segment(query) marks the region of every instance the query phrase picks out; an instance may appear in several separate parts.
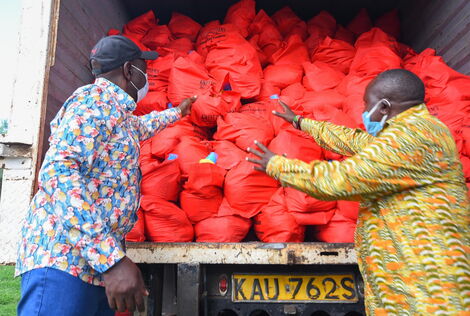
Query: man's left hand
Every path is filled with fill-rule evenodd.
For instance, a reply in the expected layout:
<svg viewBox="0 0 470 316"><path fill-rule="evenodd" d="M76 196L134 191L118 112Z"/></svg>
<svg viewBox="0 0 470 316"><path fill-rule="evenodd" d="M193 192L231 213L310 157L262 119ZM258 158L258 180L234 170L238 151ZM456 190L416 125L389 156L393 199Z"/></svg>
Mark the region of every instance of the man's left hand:
<svg viewBox="0 0 470 316"><path fill-rule="evenodd" d="M196 101L197 97L198 96L192 96L194 97L184 99L180 104L178 107L180 110L183 117L190 114L192 104Z"/></svg>
<svg viewBox="0 0 470 316"><path fill-rule="evenodd" d="M258 161L258 159L248 158L247 156L246 160L255 164L254 169L262 172L266 172L266 169L270 159L274 156L275 156L275 153L271 152L267 147L257 141L255 141L255 143L259 150L251 148L247 148L247 151L251 153L260 158Z"/></svg>

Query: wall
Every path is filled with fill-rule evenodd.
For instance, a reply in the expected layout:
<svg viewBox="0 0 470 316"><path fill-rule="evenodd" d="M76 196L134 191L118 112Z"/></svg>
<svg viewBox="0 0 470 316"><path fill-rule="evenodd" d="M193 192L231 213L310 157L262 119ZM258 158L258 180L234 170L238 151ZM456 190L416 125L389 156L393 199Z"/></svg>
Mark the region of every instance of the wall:
<svg viewBox="0 0 470 316"><path fill-rule="evenodd" d="M470 75L470 51L469 47L470 39L470 1L466 0L404 0L401 6L403 25L402 23L403 37L404 41L412 46L415 50L420 51L428 47L434 48L444 59L451 67L467 75Z"/></svg>

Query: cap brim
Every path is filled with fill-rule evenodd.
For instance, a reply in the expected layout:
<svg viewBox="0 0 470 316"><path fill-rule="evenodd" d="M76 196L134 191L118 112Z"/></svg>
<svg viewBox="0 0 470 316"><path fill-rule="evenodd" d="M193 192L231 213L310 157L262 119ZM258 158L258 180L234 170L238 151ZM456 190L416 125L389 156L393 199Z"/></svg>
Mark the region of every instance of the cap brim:
<svg viewBox="0 0 470 316"><path fill-rule="evenodd" d="M147 60L154 60L158 58L159 54L157 52L153 51L142 51L141 56L142 59Z"/></svg>

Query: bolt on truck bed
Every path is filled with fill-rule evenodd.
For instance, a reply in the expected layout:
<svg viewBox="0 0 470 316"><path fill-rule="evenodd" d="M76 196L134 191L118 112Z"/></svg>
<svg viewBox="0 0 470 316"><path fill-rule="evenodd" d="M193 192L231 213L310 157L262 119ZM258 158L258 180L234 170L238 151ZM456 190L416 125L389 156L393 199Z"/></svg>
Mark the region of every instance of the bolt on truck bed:
<svg viewBox="0 0 470 316"><path fill-rule="evenodd" d="M356 255L353 244L307 243L263 243L257 242L235 243L127 243L127 255L135 262L141 265L151 293L149 299L147 315L323 315L365 315L363 304L363 285L356 263Z"/></svg>

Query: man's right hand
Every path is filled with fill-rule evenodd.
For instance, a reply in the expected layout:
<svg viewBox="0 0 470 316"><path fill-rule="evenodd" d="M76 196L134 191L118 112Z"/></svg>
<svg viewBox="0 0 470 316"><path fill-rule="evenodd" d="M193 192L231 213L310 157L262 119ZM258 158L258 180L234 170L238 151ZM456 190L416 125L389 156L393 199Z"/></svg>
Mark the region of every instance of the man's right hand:
<svg viewBox="0 0 470 316"><path fill-rule="evenodd" d="M145 306L143 296L148 296L148 292L145 287L141 272L135 263L133 263L129 258L125 257L103 274L106 293L109 305L111 308L120 312L128 311L133 312L137 308L139 312L143 312L145 310Z"/></svg>
<svg viewBox="0 0 470 316"><path fill-rule="evenodd" d="M279 112L275 111L271 112L275 115L282 118L291 124L292 124L296 115L290 108L289 106L280 100L279 99L279 104L281 105L284 110L284 113Z"/></svg>

